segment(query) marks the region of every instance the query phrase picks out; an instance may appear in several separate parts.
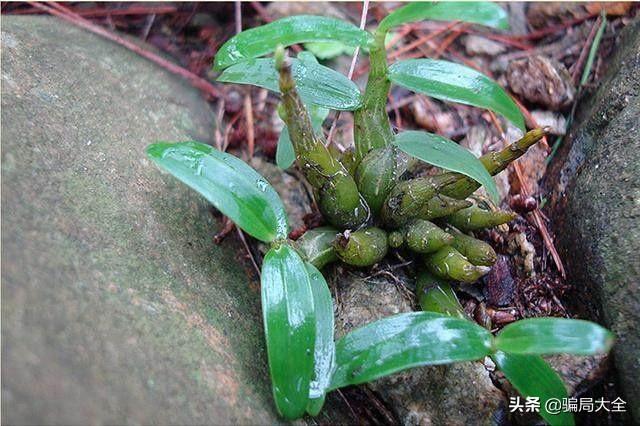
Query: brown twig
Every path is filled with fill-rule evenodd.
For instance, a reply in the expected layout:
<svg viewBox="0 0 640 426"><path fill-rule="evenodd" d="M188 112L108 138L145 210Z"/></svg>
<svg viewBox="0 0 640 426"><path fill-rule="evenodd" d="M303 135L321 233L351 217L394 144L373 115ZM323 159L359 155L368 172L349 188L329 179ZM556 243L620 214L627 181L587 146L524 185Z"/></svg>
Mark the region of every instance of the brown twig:
<svg viewBox="0 0 640 426"><path fill-rule="evenodd" d="M370 390L367 386L363 386L362 388L366 394L369 399L377 409L379 413L381 413L388 425L392 425L397 424L397 420L394 417L390 410L380 401L379 397Z"/></svg>
<svg viewBox="0 0 640 426"><path fill-rule="evenodd" d="M461 34L463 29L468 25L462 25L457 29L453 30L451 34L444 39L442 43L436 51L433 57L435 59L439 58L449 47Z"/></svg>
<svg viewBox="0 0 640 426"><path fill-rule="evenodd" d="M228 147L229 143L229 136L232 129L235 124L239 119L242 115L242 111L240 111L233 116L229 122L225 130L223 138L222 151L226 151Z"/></svg>
<svg viewBox="0 0 640 426"><path fill-rule="evenodd" d="M120 16L159 14L168 14L177 12L177 8L174 6L166 6L132 6L122 9L117 8L113 9L107 8L97 8L74 10L72 12L80 16L88 18L93 17ZM17 15L39 14L46 13L50 13L33 7L29 9L21 9L8 12L8 14Z"/></svg>
<svg viewBox="0 0 640 426"><path fill-rule="evenodd" d="M599 17L593 24L590 31L588 36L583 46L580 54L577 61L573 66L572 73L572 80L576 86L579 84L582 70L586 61L589 51L593 42L598 29L602 23L602 19Z"/></svg>
<svg viewBox="0 0 640 426"><path fill-rule="evenodd" d="M237 232L240 239L247 253L247 255L251 261L252 264L256 271L258 277L262 276L261 275L260 269L247 242L243 232L240 228L236 227Z"/></svg>
<svg viewBox="0 0 640 426"><path fill-rule="evenodd" d="M340 396L343 400L349 409L352 415L355 420L358 420L358 417L355 411L345 396L343 392L339 389L337 391Z"/></svg>
<svg viewBox="0 0 640 426"><path fill-rule="evenodd" d="M236 34L238 34L243 31L242 30L242 12L241 1L237 0L233 3L235 3L235 28Z"/></svg>
<svg viewBox="0 0 640 426"><path fill-rule="evenodd" d="M385 49L389 50L390 49L394 46L403 38L412 31L412 26L408 25L404 25L385 45Z"/></svg>
<svg viewBox="0 0 640 426"><path fill-rule="evenodd" d="M225 99L221 97L218 103L218 108L215 119L214 141L217 149L219 150L223 150L223 136L221 132L222 124L225 111Z"/></svg>
<svg viewBox="0 0 640 426"><path fill-rule="evenodd" d="M214 243L217 245L221 244L224 239L227 235L231 233L235 227L235 224L227 217L223 215L222 222L222 226L221 230L214 235Z"/></svg>
<svg viewBox="0 0 640 426"><path fill-rule="evenodd" d="M540 213L541 212L537 209L531 212L536 226L540 232L546 247L547 247L562 278L565 279L566 277L566 273L561 259L555 247L553 240L548 231L545 224L541 217Z"/></svg>
<svg viewBox="0 0 640 426"><path fill-rule="evenodd" d="M246 93L244 101L244 108L246 119L247 132L248 154L248 158L252 159L254 154L255 144L254 122L254 118L251 97L250 93Z"/></svg>
<svg viewBox="0 0 640 426"><path fill-rule="evenodd" d="M268 92L269 93L267 89L261 88L258 93L258 99L255 110L259 112L259 113L263 111L265 107L268 96Z"/></svg>
<svg viewBox="0 0 640 426"><path fill-rule="evenodd" d="M258 14L262 20L268 23L273 21L273 20L266 9L260 2L256 1L251 1L251 5Z"/></svg>
<svg viewBox="0 0 640 426"><path fill-rule="evenodd" d="M130 41L111 32L72 12L68 9L54 2L44 4L37 2L27 2L32 6L39 9L56 16L64 20L110 40L138 54L155 63L170 72L180 76L186 79L194 86L213 98L221 97L222 95L211 83L191 72L143 48Z"/></svg>
<svg viewBox="0 0 640 426"><path fill-rule="evenodd" d="M533 46L521 42L511 37L484 31L479 31L475 29L468 27L460 30L468 34L480 35L481 36L488 39L494 40L521 50L529 50L533 49Z"/></svg>
<svg viewBox="0 0 640 426"><path fill-rule="evenodd" d="M459 24L459 21L455 21L440 29L429 33L420 35L417 39L410 43L390 53L388 56L389 60L397 58L400 55L415 48L440 35L450 30ZM410 27L409 31L414 30Z"/></svg>

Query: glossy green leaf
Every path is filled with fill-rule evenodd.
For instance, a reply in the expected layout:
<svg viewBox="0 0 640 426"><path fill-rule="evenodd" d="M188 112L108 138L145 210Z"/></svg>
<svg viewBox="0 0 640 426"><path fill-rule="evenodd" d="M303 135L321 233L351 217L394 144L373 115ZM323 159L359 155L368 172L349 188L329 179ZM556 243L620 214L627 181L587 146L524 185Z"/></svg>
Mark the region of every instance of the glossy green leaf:
<svg viewBox="0 0 640 426"><path fill-rule="evenodd" d="M355 52L355 47L346 45L340 42L314 42L310 43L306 43L305 48L319 59L324 60L332 59L344 54L352 57ZM397 34L394 32L388 32L385 37L384 44L388 44ZM360 51L368 53L370 46L362 46Z"/></svg>
<svg viewBox="0 0 640 426"><path fill-rule="evenodd" d="M284 244L268 250L263 262L261 278L261 292L264 327L273 394L278 412L287 419L300 418L304 413L308 405L310 387L314 374L314 354L316 338L316 319L313 292L307 267L296 251L288 245Z"/></svg>
<svg viewBox="0 0 640 426"><path fill-rule="evenodd" d="M570 426L575 425L573 415L569 412L562 411L552 414L546 408L546 402L550 399L562 400L568 397L567 391L560 377L539 355L529 355L513 354L497 351L492 357L507 379L523 397L535 397L539 398L541 417L552 426Z"/></svg>
<svg viewBox="0 0 640 426"><path fill-rule="evenodd" d="M379 320L357 329L346 335L336 343L336 367L331 383L331 390L344 386L363 383L412 367L481 359L490 353L492 336L488 331L470 321L429 312L414 312L396 315Z"/></svg>
<svg viewBox="0 0 640 426"><path fill-rule="evenodd" d="M500 29L507 29L509 26L507 13L501 7L494 3L490 2L450 2L416 2L408 4L395 10L386 17L380 22L379 29L383 31L387 31L391 28L402 24L424 20L451 21L460 21L479 24Z"/></svg>
<svg viewBox="0 0 640 426"><path fill-rule="evenodd" d="M370 34L354 25L339 19L329 17L308 15L300 15L283 18L262 26L243 31L223 44L216 55L214 69L219 70L240 62L265 55L274 51L278 45L288 46L300 43L328 41L337 41L350 46L366 46L372 38Z"/></svg>
<svg viewBox="0 0 640 426"><path fill-rule="evenodd" d="M344 54L349 55L354 55L355 47L346 45L343 43L336 41L334 42L313 42L304 44L305 48L318 58L322 60L332 59Z"/></svg>
<svg viewBox="0 0 640 426"><path fill-rule="evenodd" d="M416 281L416 293L420 307L425 311L435 312L454 317L465 319L467 318L463 308L458 299L452 287L448 282L425 271L419 271Z"/></svg>
<svg viewBox="0 0 640 426"><path fill-rule="evenodd" d="M334 243L337 236L340 232L338 229L327 226L307 230L295 243L295 246L304 260L310 263L317 268L321 269L327 264L338 260L337 256L335 252Z"/></svg>
<svg viewBox="0 0 640 426"><path fill-rule="evenodd" d="M284 125L279 137L277 144L276 151L276 163L278 167L284 170L292 166L295 161L295 152L293 144L291 141L288 129L286 125Z"/></svg>
<svg viewBox="0 0 640 426"><path fill-rule="evenodd" d="M292 66L292 72L299 95L306 104L313 104L334 110L353 110L358 108L362 101L362 96L357 86L344 75L320 64L291 58ZM221 82L255 85L279 93L278 74L275 67L275 60L268 58L261 58L248 61L229 67L216 79Z"/></svg>
<svg viewBox="0 0 640 426"><path fill-rule="evenodd" d="M468 150L454 142L448 139L438 135L421 131L406 131L400 133L395 136L394 143L400 149L406 153L428 163L441 168L461 173L475 180L485 187L490 196L495 200L499 199L497 188L493 179L481 162Z"/></svg>
<svg viewBox="0 0 640 426"><path fill-rule="evenodd" d="M147 155L156 164L202 195L240 228L252 236L262 241L267 242L286 238L288 234L287 216L283 203L276 192L264 178L240 159L202 143L194 142L182 142L180 143L156 143L147 147Z"/></svg>
<svg viewBox="0 0 640 426"><path fill-rule="evenodd" d="M309 263L305 263L310 277L311 287L314 300L316 323L316 334L314 358L314 374L313 379L310 385L309 402L307 410L313 416L317 415L321 409L325 398L325 392L329 384L334 366L335 360L334 321L333 301L327 283L319 270Z"/></svg>
<svg viewBox="0 0 640 426"><path fill-rule="evenodd" d="M392 82L416 92L425 94L438 99L460 103L488 109L502 115L523 131L526 130L522 114L512 98L495 82L483 74L471 68L448 61L431 59L410 59L393 63L389 68L389 77Z"/></svg>
<svg viewBox="0 0 640 426"><path fill-rule="evenodd" d="M282 169L287 169L293 164L296 158L293 143L291 142L289 132L287 126L285 125L282 130L278 141L276 153L276 164ZM312 105L307 106L314 131L319 135L322 131L322 125L329 113L328 109L319 107Z"/></svg>
<svg viewBox="0 0 640 426"><path fill-rule="evenodd" d="M317 64L319 63L317 58L315 54L309 51L301 51L297 56L298 59L305 63L312 64Z"/></svg>
<svg viewBox="0 0 640 426"><path fill-rule="evenodd" d="M562 353L580 355L589 355L607 352L613 344L613 336L611 332L599 325L589 321L560 318L531 318L512 323L503 328L501 332L496 336L495 345L497 349L510 353L543 355L548 354L558 354Z"/></svg>
<svg viewBox="0 0 640 426"><path fill-rule="evenodd" d="M440 312L443 314L456 317L464 318L464 312L461 308L460 303L455 293L449 284L444 285L439 285L429 289L425 289L423 293L420 294L420 305L424 311Z"/></svg>

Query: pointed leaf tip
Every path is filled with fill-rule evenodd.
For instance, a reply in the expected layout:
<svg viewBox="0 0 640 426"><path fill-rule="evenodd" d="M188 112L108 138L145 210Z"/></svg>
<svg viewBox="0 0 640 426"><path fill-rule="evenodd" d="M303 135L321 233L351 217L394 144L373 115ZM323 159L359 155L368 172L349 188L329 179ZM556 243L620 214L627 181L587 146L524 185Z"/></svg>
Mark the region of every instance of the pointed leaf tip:
<svg viewBox="0 0 640 426"><path fill-rule="evenodd" d="M561 318L531 318L512 323L503 328L501 332L496 336L496 345L497 349L510 353L543 355L564 353L578 355L590 355L608 352L613 344L614 340L613 334L603 327L590 321Z"/></svg>
<svg viewBox="0 0 640 426"><path fill-rule="evenodd" d="M524 117L516 104L500 85L483 74L468 67L448 61L431 59L411 59L397 62L389 67L389 77L392 82L418 93L422 93L441 100L455 102L488 109L502 115L523 131L526 131Z"/></svg>
<svg viewBox="0 0 640 426"><path fill-rule="evenodd" d="M284 206L277 193L263 177L241 160L229 154L219 151L208 145L197 142L165 143L161 142L147 146L147 155L157 165L202 195L219 210L250 235L262 241L267 242L286 238L288 233L287 217Z"/></svg>
<svg viewBox="0 0 640 426"><path fill-rule="evenodd" d="M491 352L491 334L485 329L470 321L430 312L412 312L384 318L352 331L336 343L336 367L331 384L331 390L344 386L363 383L416 366L435 365L481 359Z"/></svg>
<svg viewBox="0 0 640 426"><path fill-rule="evenodd" d="M552 414L548 410L547 401L553 399L561 401L568 397L567 391L561 379L555 371L546 363L542 357L535 355L526 355L507 353L498 351L491 357L508 380L523 397L532 397L539 398L540 408L540 416L552 426L573 426L575 422L572 413L564 411Z"/></svg>
<svg viewBox="0 0 640 426"><path fill-rule="evenodd" d="M265 256L262 267L261 282L261 294L264 328L274 400L279 413L284 417L291 420L302 417L309 404L310 387L314 376L314 367L316 336L316 310L309 272L304 262L293 248L285 243L270 249Z"/></svg>
<svg viewBox="0 0 640 426"><path fill-rule="evenodd" d="M388 15L381 21L379 26L380 30L386 31L401 24L425 20L450 21L459 21L478 24L499 29L506 29L509 27L508 16L505 10L495 3L491 2L471 2L447 1L445 2L414 2L398 8Z"/></svg>

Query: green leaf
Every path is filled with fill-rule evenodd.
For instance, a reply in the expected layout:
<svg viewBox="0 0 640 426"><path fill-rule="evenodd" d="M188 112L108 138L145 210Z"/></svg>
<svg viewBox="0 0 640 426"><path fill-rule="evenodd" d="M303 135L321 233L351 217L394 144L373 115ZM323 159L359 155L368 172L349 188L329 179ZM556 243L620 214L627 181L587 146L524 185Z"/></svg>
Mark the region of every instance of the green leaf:
<svg viewBox="0 0 640 426"><path fill-rule="evenodd" d="M526 130L523 116L516 104L508 94L495 82L483 74L468 67L447 61L431 59L411 59L397 62L389 67L389 77L392 82L419 93L423 93L435 98L488 109L502 115L523 131Z"/></svg>
<svg viewBox="0 0 640 426"><path fill-rule="evenodd" d="M467 318L463 308L459 301L455 292L448 282L425 271L420 271L417 276L416 281L416 294L420 307L425 311L434 312L454 317L465 319Z"/></svg>
<svg viewBox="0 0 640 426"><path fill-rule="evenodd" d="M349 55L353 55L355 48L352 46L345 45L345 44L338 41L333 42L311 42L304 45L305 49L312 53L318 58L322 60L332 59L344 54Z"/></svg>
<svg viewBox="0 0 640 426"><path fill-rule="evenodd" d="M331 390L344 386L363 383L412 367L481 359L490 353L492 336L488 331L470 321L429 312L415 312L396 315L379 320L357 329L346 335L336 343L336 368L331 381Z"/></svg>
<svg viewBox="0 0 640 426"><path fill-rule="evenodd" d="M399 8L392 12L381 21L379 26L379 30L386 31L401 24L425 20L450 21L460 21L479 24L500 29L507 29L509 26L507 13L501 7L494 3L490 2L415 2Z"/></svg>
<svg viewBox="0 0 640 426"><path fill-rule="evenodd" d="M262 241L267 242L286 238L288 234L287 216L283 203L276 192L264 178L240 159L202 143L194 142L168 143L154 143L147 147L147 155L156 164L202 195L240 228L252 236Z"/></svg>
<svg viewBox="0 0 640 426"><path fill-rule="evenodd" d="M337 19L328 17L307 15L300 15L283 18L262 26L243 31L226 42L219 50L216 55L214 69L221 70L231 65L250 59L259 57L273 52L278 45L288 46L300 43L328 41L337 41L350 46L359 46L364 47L372 40L372 36L367 32L350 23Z"/></svg>
<svg viewBox="0 0 640 426"><path fill-rule="evenodd" d="M282 169L287 169L295 162L295 153L293 144L292 144L287 126L285 125L283 128L278 141L276 155L276 164ZM309 113L312 125L316 133L320 134L322 130L322 125L329 113L329 109L318 107L314 105L308 105L307 110Z"/></svg>
<svg viewBox="0 0 640 426"><path fill-rule="evenodd" d="M298 53L297 58L303 62L309 64L319 64L318 60L314 54L312 52L308 51L300 51L302 52Z"/></svg>
<svg viewBox="0 0 640 426"><path fill-rule="evenodd" d="M580 355L589 355L608 352L613 343L613 336L611 332L599 325L589 321L560 318L531 318L512 323L503 328L496 338L495 345L497 349L510 353L543 355L548 354L558 354L562 353Z"/></svg>
<svg viewBox="0 0 640 426"><path fill-rule="evenodd" d="M295 242L295 246L302 257L308 262L317 268L321 269L327 264L338 260L335 250L334 245L336 238L340 231L335 228L326 226L308 230Z"/></svg>
<svg viewBox="0 0 640 426"><path fill-rule="evenodd" d="M343 54L351 56L355 53L355 47L346 45L340 42L313 42L304 44L306 49L318 58L322 60L327 60L335 58ZM385 45L395 37L396 33L392 32L387 32L384 42ZM370 46L364 46L360 49L368 54ZM299 53L298 57L300 57Z"/></svg>
<svg viewBox="0 0 640 426"><path fill-rule="evenodd" d="M292 72L299 95L306 104L313 104L334 110L355 110L362 104L362 96L357 86L344 75L325 66L309 61L292 58ZM251 60L229 67L218 77L217 81L231 83L255 85L279 93L279 87L278 76L273 59L260 58Z"/></svg>
<svg viewBox="0 0 640 426"><path fill-rule="evenodd" d="M284 244L273 248L267 252L262 266L261 283L262 311L273 394L278 412L287 419L299 418L304 414L309 400L310 385L314 374L314 349L316 338L316 320L314 300L310 277L306 265L294 249Z"/></svg>
<svg viewBox="0 0 640 426"><path fill-rule="evenodd" d="M314 376L310 385L309 402L307 409L310 415L314 416L319 413L324 402L325 393L330 381L335 361L334 320L333 302L331 296L327 283L319 270L309 263L305 263L310 277L312 294L313 294L316 320L316 334L314 358Z"/></svg>
<svg viewBox="0 0 640 426"><path fill-rule="evenodd" d="M428 163L441 168L461 173L475 180L485 187L490 196L497 201L499 197L497 188L493 179L481 162L473 154L463 147L450 140L438 135L421 131L406 131L400 133L395 136L394 143L400 149L406 153Z"/></svg>
<svg viewBox="0 0 640 426"><path fill-rule="evenodd" d="M278 167L284 170L289 168L294 163L295 159L295 152L293 144L290 139L288 128L285 124L279 136L279 139L277 144L276 155L276 163Z"/></svg>
<svg viewBox="0 0 640 426"><path fill-rule="evenodd" d="M546 410L546 401L553 399L561 400L568 397L566 388L558 375L540 356L513 354L498 351L492 357L501 371L520 394L525 397L538 397L540 404L540 416L552 426L570 426L575 425L573 415L569 412L561 411L555 415Z"/></svg>

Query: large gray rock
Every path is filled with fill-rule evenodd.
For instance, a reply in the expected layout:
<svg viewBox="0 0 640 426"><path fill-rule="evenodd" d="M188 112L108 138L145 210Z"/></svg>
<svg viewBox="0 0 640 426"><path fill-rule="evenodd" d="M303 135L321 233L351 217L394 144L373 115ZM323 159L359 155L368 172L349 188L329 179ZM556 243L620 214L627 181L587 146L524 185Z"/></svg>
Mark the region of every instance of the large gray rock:
<svg viewBox="0 0 640 426"><path fill-rule="evenodd" d="M592 306L592 315L603 320L618 337L613 352L623 390L636 422L640 423L640 299L640 64L640 21L636 20L623 31L620 44L598 89L582 98L574 126L557 155L548 174L546 185L552 192L551 207L557 220L555 226L562 258L567 264L571 280L580 289L577 293L584 304Z"/></svg>
<svg viewBox="0 0 640 426"><path fill-rule="evenodd" d="M2 21L2 401L3 424L278 424L272 401L263 342L259 286L245 269L240 248L230 237L222 247L214 245L212 235L220 228L205 200L170 176L162 173L145 159L144 147L155 140L210 140L213 129L212 112L196 90L142 58L110 42L52 18L3 16Z"/></svg>

